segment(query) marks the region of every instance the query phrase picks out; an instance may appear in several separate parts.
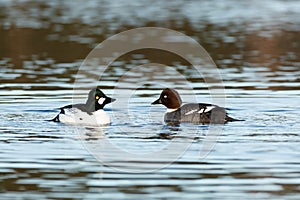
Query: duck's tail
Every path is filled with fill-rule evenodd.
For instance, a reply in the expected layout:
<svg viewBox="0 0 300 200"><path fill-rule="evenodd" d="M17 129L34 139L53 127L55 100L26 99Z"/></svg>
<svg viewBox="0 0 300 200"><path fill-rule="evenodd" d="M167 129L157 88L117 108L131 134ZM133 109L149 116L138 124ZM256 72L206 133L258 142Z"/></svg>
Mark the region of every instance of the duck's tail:
<svg viewBox="0 0 300 200"><path fill-rule="evenodd" d="M225 122L229 122L240 121L244 121L246 120L242 120L233 118L226 115Z"/></svg>
<svg viewBox="0 0 300 200"><path fill-rule="evenodd" d="M58 115L54 118L49 120L45 120L45 121L52 122L60 122L59 117L59 115Z"/></svg>

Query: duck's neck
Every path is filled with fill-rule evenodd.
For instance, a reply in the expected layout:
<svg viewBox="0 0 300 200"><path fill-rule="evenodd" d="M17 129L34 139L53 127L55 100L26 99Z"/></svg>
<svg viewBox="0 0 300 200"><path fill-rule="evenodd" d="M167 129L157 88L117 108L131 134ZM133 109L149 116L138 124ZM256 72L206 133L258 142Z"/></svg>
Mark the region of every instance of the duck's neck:
<svg viewBox="0 0 300 200"><path fill-rule="evenodd" d="M103 109L103 106L102 106L96 102L91 102L87 101L86 103L86 107L88 112L92 112L96 111L100 109Z"/></svg>

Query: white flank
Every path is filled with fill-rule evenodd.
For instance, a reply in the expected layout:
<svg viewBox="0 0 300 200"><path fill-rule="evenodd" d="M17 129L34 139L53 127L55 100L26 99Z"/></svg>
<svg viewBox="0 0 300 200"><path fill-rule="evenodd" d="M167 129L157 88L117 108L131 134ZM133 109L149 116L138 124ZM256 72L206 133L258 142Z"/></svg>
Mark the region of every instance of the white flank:
<svg viewBox="0 0 300 200"><path fill-rule="evenodd" d="M104 103L105 99L106 98L101 97L98 101L99 104L102 105Z"/></svg>
<svg viewBox="0 0 300 200"><path fill-rule="evenodd" d="M85 125L95 126L104 125L110 124L110 118L108 114L103 110L101 109L97 111L94 112L90 115L87 113L80 110L76 108L72 108L70 109L65 109L65 114L60 114L59 117L60 122L68 124Z"/></svg>
<svg viewBox="0 0 300 200"><path fill-rule="evenodd" d="M65 114L59 114L59 118L60 122L64 123L68 123L71 124L76 123L76 120L74 116L78 109L72 108L67 108L69 109L64 109Z"/></svg>

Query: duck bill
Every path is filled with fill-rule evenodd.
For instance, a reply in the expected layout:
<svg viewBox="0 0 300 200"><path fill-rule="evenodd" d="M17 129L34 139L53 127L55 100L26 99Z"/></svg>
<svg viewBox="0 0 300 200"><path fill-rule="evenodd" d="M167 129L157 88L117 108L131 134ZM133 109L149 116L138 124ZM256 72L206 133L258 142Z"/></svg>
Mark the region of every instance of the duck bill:
<svg viewBox="0 0 300 200"><path fill-rule="evenodd" d="M108 97L106 97L105 102L106 100L106 104L112 103L112 102L116 101L116 99Z"/></svg>
<svg viewBox="0 0 300 200"><path fill-rule="evenodd" d="M150 104L153 104L151 105L158 104L162 104L161 100L159 99L158 99Z"/></svg>

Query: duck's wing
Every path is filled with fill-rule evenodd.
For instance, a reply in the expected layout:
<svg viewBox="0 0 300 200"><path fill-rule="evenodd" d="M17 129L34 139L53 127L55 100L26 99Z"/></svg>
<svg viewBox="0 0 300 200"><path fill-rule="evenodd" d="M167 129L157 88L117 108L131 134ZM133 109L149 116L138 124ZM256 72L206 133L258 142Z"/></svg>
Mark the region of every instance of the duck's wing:
<svg viewBox="0 0 300 200"><path fill-rule="evenodd" d="M59 108L57 108L61 110L60 111L59 115L58 113L56 117L51 120L48 121L60 122L59 116L62 115L70 115L74 114L79 110L87 113L90 114L92 114L87 111L85 104L75 104L71 105L67 105Z"/></svg>
<svg viewBox="0 0 300 200"><path fill-rule="evenodd" d="M218 107L218 106L212 104L200 103L189 103L191 104L186 104L180 107L181 113L185 115L198 114L203 114L211 112L214 109Z"/></svg>
<svg viewBox="0 0 300 200"><path fill-rule="evenodd" d="M199 124L216 123L224 123L227 115L225 109L216 105L203 103L193 103L191 104L186 104L181 107L178 111L176 115L174 115L174 119L175 119L181 122L186 122Z"/></svg>
<svg viewBox="0 0 300 200"><path fill-rule="evenodd" d="M59 108L61 110L61 114L65 114L66 111L74 112L76 109L80 109L79 110L87 113L90 114L90 111L89 113L86 107L86 104L72 104L74 105L69 105Z"/></svg>

